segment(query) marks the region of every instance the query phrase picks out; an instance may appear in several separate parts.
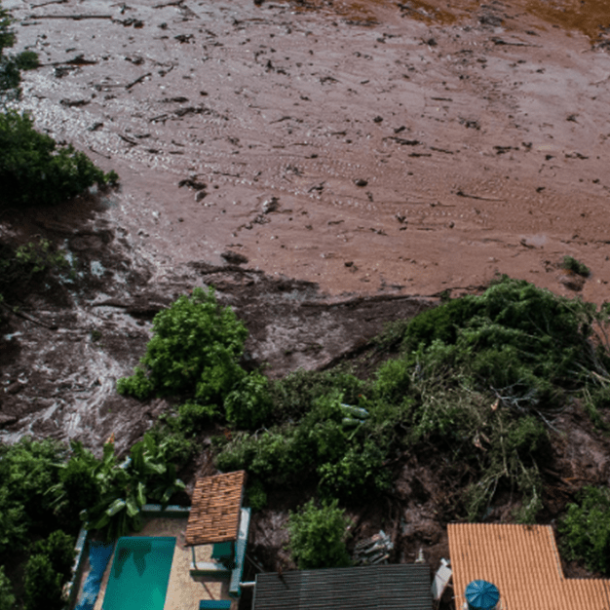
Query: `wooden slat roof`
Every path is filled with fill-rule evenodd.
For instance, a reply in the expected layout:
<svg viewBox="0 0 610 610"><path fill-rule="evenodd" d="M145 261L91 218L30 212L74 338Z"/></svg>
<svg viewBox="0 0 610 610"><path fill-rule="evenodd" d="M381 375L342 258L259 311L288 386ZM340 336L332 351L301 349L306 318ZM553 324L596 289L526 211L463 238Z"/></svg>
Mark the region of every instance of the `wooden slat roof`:
<svg viewBox="0 0 610 610"><path fill-rule="evenodd" d="M192 499L192 505L186 531L185 539L186 545L198 545L232 541L237 539L243 490L246 474L244 470L235 472L197 479Z"/></svg>
<svg viewBox="0 0 610 610"><path fill-rule="evenodd" d="M594 579L569 579L564 576L553 532L550 526L532 526L505 524L449 524L448 529L450 556L453 573L456 608L461 608L465 601L464 594L466 586L473 580L482 579L498 586L503 610L610 610L610 580Z"/></svg>

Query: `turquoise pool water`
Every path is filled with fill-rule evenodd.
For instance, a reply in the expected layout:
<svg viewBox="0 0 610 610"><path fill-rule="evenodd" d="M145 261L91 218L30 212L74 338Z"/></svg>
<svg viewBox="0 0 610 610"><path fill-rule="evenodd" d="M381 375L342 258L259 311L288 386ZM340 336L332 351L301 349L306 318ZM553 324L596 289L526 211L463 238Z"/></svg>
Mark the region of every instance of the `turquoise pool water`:
<svg viewBox="0 0 610 610"><path fill-rule="evenodd" d="M176 540L174 537L122 537L117 543L108 583L103 603L103 610L163 610Z"/></svg>

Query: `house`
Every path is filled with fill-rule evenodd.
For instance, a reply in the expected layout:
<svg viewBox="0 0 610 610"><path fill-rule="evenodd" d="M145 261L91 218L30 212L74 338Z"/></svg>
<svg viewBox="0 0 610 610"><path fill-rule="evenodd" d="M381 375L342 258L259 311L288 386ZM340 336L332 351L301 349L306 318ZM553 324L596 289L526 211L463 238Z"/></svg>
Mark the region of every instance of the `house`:
<svg viewBox="0 0 610 610"><path fill-rule="evenodd" d="M250 508L242 508L242 504L246 472L241 471L198 479L193 493L191 509L185 535L185 543L192 548L192 561L190 571L192 576L210 575L220 577L225 576L230 579L229 594L237 598L241 592L241 584L250 520ZM212 561L200 561L197 556L197 547L207 547L208 551L206 558Z"/></svg>
<svg viewBox="0 0 610 610"><path fill-rule="evenodd" d="M431 582L430 567L425 564L401 564L397 565L375 565L359 567L295 571L280 573L257 573L253 605L253 610L310 610L316 608L327 610L432 610Z"/></svg>
<svg viewBox="0 0 610 610"><path fill-rule="evenodd" d="M449 524L448 529L449 547L452 568L456 610L466 607L465 590L474 581L485 581L496 586L501 598L497 607L503 610L610 610L610 579L571 579L564 576L553 531L550 526L535 526L504 524Z"/></svg>

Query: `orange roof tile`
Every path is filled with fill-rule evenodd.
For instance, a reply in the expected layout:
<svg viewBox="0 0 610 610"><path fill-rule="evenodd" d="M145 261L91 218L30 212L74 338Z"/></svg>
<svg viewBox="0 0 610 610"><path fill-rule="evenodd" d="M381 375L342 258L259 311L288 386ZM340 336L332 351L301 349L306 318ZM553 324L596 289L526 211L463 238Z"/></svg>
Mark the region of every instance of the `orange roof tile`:
<svg viewBox="0 0 610 610"><path fill-rule="evenodd" d="M185 539L186 545L196 545L232 541L237 539L242 496L245 479L245 470L197 479L192 499L192 505L186 531Z"/></svg>
<svg viewBox="0 0 610 610"><path fill-rule="evenodd" d="M464 593L466 587L472 580L481 579L491 582L497 586L500 592L502 610L610 610L610 580L588 579L566 579L563 574L554 535L550 526L535 526L488 524L449 524L448 529L450 554L453 573L456 608L460 610L465 602Z"/></svg>

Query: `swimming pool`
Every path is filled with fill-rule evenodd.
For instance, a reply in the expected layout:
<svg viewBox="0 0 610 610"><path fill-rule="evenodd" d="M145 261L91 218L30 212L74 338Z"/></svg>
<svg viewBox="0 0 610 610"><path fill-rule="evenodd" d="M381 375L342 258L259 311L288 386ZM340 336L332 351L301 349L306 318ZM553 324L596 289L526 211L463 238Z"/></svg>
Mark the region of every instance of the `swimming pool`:
<svg viewBox="0 0 610 610"><path fill-rule="evenodd" d="M176 537L123 537L118 540L102 607L104 610L163 610L176 541Z"/></svg>

